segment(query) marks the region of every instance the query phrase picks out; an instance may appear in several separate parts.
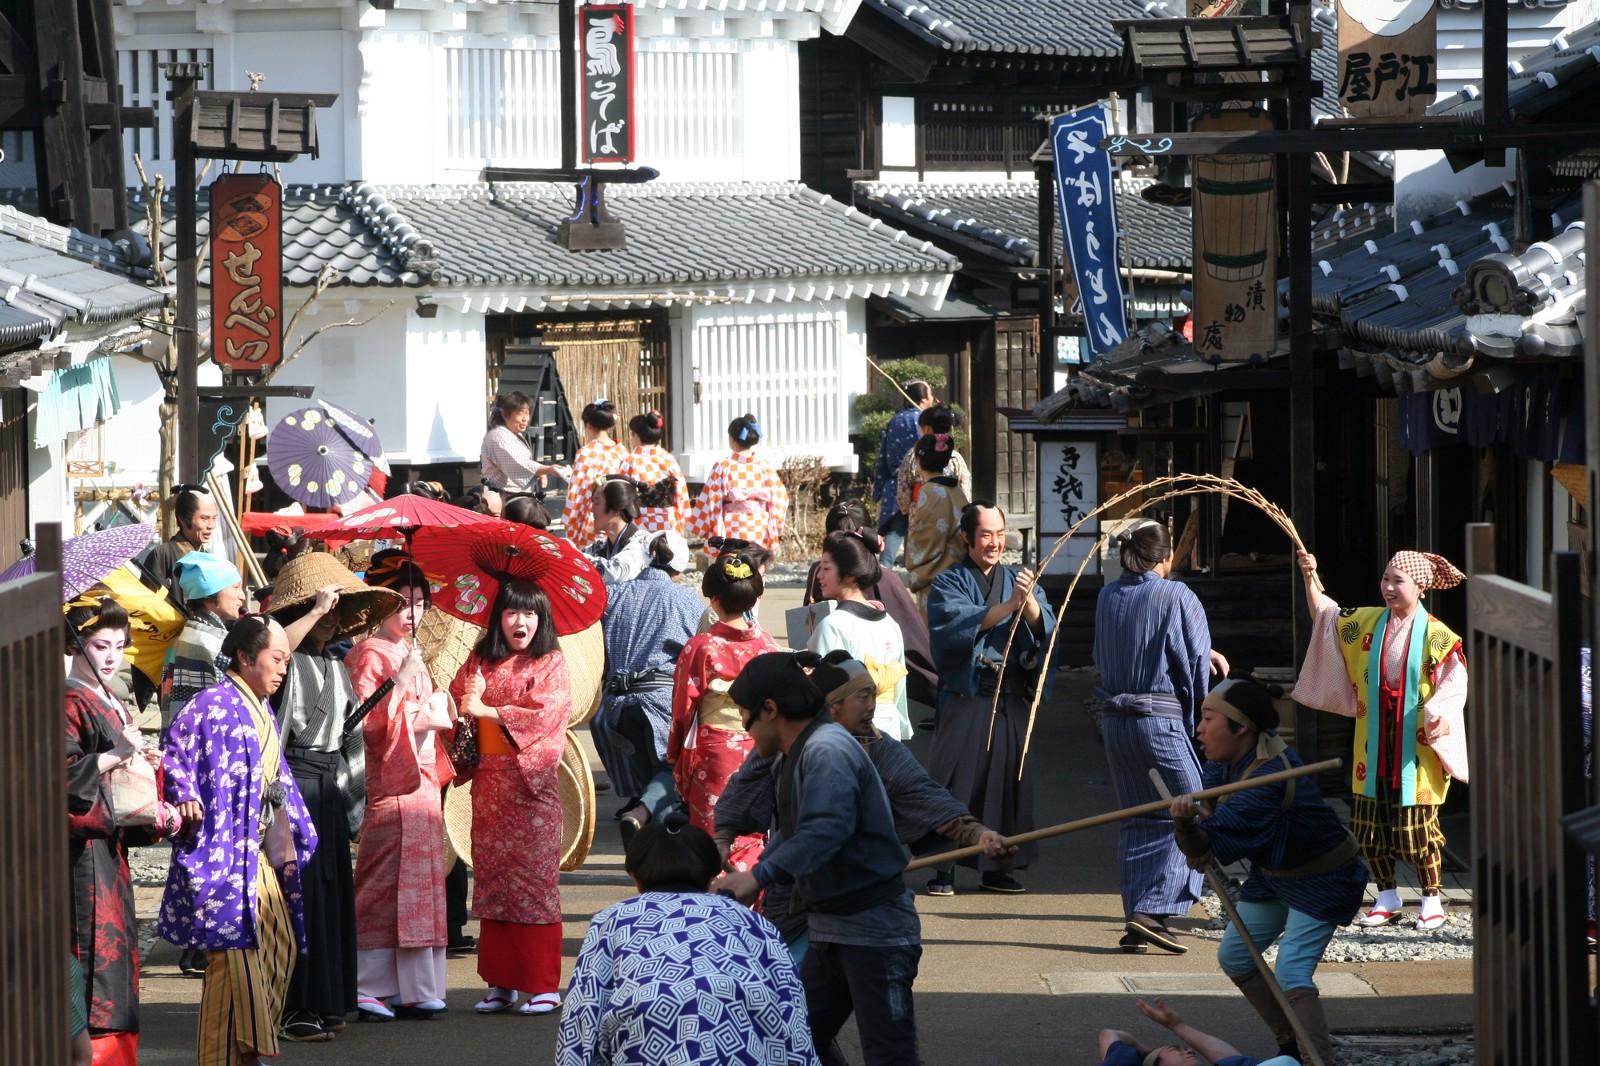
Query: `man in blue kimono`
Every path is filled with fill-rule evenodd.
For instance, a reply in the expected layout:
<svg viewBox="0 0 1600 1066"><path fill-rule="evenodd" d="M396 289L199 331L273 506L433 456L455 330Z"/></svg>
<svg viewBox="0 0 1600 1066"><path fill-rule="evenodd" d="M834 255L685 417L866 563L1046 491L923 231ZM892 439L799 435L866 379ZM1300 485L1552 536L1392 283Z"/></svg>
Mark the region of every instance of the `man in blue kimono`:
<svg viewBox="0 0 1600 1066"><path fill-rule="evenodd" d="M932 655L940 676L940 712L929 756L929 776L948 789L983 824L1008 837L1034 829L1032 777L1018 775L1036 685L1042 672L1046 679L1041 699L1048 699L1050 680L1045 659L1056 617L1028 569L1017 570L1000 564L1005 545L1005 514L991 501L977 500L964 509L959 526L968 551L962 562L938 575L931 586L927 606ZM1025 891L1012 872L1028 865L1037 847L1031 843L1006 857L962 860L980 869L982 889L1014 894ZM938 868L927 890L937 896L954 892L954 863ZM1007 657L1006 644L1019 613L1021 620Z"/></svg>

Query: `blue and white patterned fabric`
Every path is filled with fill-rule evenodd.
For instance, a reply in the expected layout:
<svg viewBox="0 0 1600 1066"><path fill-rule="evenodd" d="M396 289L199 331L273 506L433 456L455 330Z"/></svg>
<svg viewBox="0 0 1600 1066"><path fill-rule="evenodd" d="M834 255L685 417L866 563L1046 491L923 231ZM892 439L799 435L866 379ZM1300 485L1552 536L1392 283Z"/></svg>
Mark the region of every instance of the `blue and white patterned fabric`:
<svg viewBox="0 0 1600 1066"><path fill-rule="evenodd" d="M919 435L918 424L922 411L915 407L909 407L897 414L890 420L881 443L874 473L873 498L881 506L878 523L880 531L889 520L900 512L896 494L896 474L903 459L915 444Z"/></svg>
<svg viewBox="0 0 1600 1066"><path fill-rule="evenodd" d="M814 1066L818 1061L812 1046L804 993L790 954L777 930L765 919L728 898L697 892L684 893L655 891L627 899L597 913L585 937L567 992L555 1058L556 1066L610 1064L638 1066Z"/></svg>

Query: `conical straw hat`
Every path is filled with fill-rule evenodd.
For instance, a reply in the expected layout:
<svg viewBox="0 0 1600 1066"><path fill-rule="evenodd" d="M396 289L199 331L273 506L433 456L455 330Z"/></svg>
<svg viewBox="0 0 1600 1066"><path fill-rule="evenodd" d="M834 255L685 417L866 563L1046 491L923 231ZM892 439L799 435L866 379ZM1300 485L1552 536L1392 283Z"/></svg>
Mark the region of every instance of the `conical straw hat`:
<svg viewBox="0 0 1600 1066"><path fill-rule="evenodd" d="M402 605L402 596L391 590L369 586L359 581L349 569L328 552L310 552L288 561L274 582L268 613L278 615L295 607L314 602L320 588L335 585L339 593L338 613L340 617L339 630L332 636L335 641L373 630Z"/></svg>
<svg viewBox="0 0 1600 1066"><path fill-rule="evenodd" d="M565 749L557 769L563 816L561 871L568 872L581 868L592 846L596 824L596 795L593 777L577 736L569 730Z"/></svg>
<svg viewBox="0 0 1600 1066"><path fill-rule="evenodd" d="M444 822L447 841L457 857L470 868L473 864L472 853L471 823L472 819L471 780L457 780L450 784L445 794L444 807Z"/></svg>
<svg viewBox="0 0 1600 1066"><path fill-rule="evenodd" d="M484 632L482 628L454 617L434 607L430 607L415 630L415 639L436 687L447 691Z"/></svg>
<svg viewBox="0 0 1600 1066"><path fill-rule="evenodd" d="M558 642L566 660L572 702L568 723L568 729L574 729L588 722L599 708L604 677L606 654L601 623L597 622L579 633L559 637Z"/></svg>

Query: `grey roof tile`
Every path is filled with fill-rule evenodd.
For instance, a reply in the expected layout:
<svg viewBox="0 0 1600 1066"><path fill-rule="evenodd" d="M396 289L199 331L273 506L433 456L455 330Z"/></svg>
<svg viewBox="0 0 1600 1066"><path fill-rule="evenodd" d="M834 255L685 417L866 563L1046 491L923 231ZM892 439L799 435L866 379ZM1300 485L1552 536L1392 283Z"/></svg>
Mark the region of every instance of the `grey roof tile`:
<svg viewBox="0 0 1600 1066"><path fill-rule="evenodd" d="M1033 265L1039 241L1037 185L1031 181L984 184L898 183L856 183L856 202L880 216L934 236L941 243L1012 265ZM1147 202L1138 194L1151 181L1126 177L1117 182L1117 203L1128 265L1135 268L1189 270L1192 254L1190 211L1186 208L1166 208Z"/></svg>
<svg viewBox="0 0 1600 1066"><path fill-rule="evenodd" d="M1121 35L1111 24L1118 19L1173 17L1182 14L1182 4L1151 0L864 0L864 5L876 8L923 41L950 52L993 52L1114 59L1122 53Z"/></svg>
<svg viewBox="0 0 1600 1066"><path fill-rule="evenodd" d="M48 222L8 204L0 207L0 292L16 285L19 293L8 302L21 305L21 311L53 320L54 325L70 320L91 324L102 324L128 318L161 306L164 294L133 279L124 251L112 242Z"/></svg>
<svg viewBox="0 0 1600 1066"><path fill-rule="evenodd" d="M288 187L284 194L285 283L307 287L326 264L340 271L339 285L659 285L743 282L813 276L842 277L948 273L960 265L955 257L797 183L654 184L608 188L608 208L627 225L627 250L572 253L557 244L560 222L571 213L572 189L565 185L518 183L386 187L355 181L330 193L327 187ZM169 213L163 227L168 253L175 228ZM202 241L208 229L204 204L199 217Z"/></svg>
<svg viewBox="0 0 1600 1066"><path fill-rule="evenodd" d="M1571 101L1573 96L1600 85L1600 21L1575 30L1558 33L1548 45L1509 67L1508 104L1513 121L1533 118ZM1481 123L1483 119L1482 84L1481 80L1467 85L1458 92L1439 99L1427 110L1430 115L1455 115L1465 122Z"/></svg>

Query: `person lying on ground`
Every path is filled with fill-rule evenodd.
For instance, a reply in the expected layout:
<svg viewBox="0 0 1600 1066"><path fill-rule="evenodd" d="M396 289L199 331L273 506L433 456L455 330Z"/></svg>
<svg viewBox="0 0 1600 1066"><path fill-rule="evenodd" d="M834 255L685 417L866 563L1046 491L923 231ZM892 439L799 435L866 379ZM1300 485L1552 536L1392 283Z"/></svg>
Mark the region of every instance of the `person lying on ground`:
<svg viewBox="0 0 1600 1066"><path fill-rule="evenodd" d="M1244 1054L1219 1038L1195 1029L1159 997L1152 1004L1142 999L1136 1000L1136 1006L1144 1016L1161 1025L1189 1047L1170 1045L1147 1046L1125 1031L1104 1028L1098 1035L1102 1066L1203 1066L1208 1062L1216 1066L1297 1066L1297 1059L1281 1055L1265 1060Z"/></svg>

